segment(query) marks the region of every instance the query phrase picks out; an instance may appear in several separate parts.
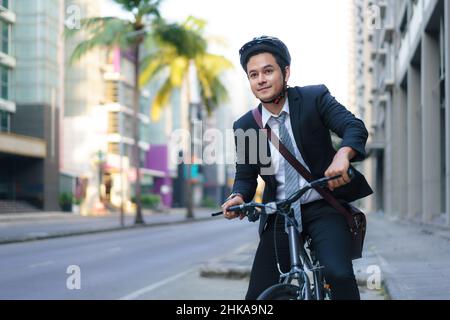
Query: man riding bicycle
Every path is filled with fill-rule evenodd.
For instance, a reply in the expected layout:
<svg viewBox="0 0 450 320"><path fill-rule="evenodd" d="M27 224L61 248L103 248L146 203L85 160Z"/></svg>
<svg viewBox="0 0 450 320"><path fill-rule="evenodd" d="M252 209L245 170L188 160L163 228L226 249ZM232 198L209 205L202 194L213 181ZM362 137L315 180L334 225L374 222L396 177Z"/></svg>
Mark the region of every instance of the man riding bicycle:
<svg viewBox="0 0 450 320"><path fill-rule="evenodd" d="M362 161L365 157L365 146L368 136L364 123L337 102L324 85L289 88L287 85L290 75L291 58L287 47L282 41L274 37L262 36L249 41L240 50L240 62L247 75L253 94L261 101L258 110L262 117L262 126L270 129L303 166L317 179L323 176L329 177L342 175L341 179L330 181L328 187L334 197L343 202L351 202L372 194L372 190L362 175L355 170L355 177L350 181L347 173L351 162ZM333 299L360 299L359 293L353 270L351 254L351 235L345 218L314 190L310 190L292 206L299 230L311 237L313 247L324 269L325 278L330 286ZM251 201L255 195L258 175L265 181L263 203L271 202L286 198L306 184L306 180L294 169L273 144L266 141L260 144L261 135L257 135L258 143L249 143L246 139L243 144L236 142L237 150L236 174L232 194L222 206L224 216L228 219L245 218L241 215L226 211L229 207ZM259 229L260 241L254 260L246 300L254 300L268 287L277 283L280 278L274 251L277 250L281 272L290 268L288 241L284 223L274 215L267 215L262 212ZM248 112L233 124L237 142L239 133L260 130L252 112ZM330 130L343 139L338 152L333 148L330 134ZM261 147L267 143L269 147L265 150ZM269 163L262 158L270 156ZM256 152L256 162L251 161ZM278 247L274 248L274 236Z"/></svg>

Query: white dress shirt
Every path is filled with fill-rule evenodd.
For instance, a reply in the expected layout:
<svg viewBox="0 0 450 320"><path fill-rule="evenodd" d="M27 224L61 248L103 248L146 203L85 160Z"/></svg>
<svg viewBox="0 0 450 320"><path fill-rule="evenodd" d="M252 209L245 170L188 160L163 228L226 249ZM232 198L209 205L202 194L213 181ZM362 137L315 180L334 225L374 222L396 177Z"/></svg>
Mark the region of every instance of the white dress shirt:
<svg viewBox="0 0 450 320"><path fill-rule="evenodd" d="M286 199L288 195L285 194L285 161L286 161L273 144L269 142L271 155L272 166L275 171L275 177L278 183L277 192L277 200ZM310 170L301 155L295 141L290 120L289 105L288 99L287 98L281 112L286 112L287 116L285 121L285 125L294 146L295 156L304 167L309 171ZM263 106L262 109L262 120L264 128L268 124L271 128L273 133L279 138L279 123L275 120L279 115L273 114ZM302 204L311 202L323 198L313 188L300 198ZM307 182L299 173L299 189L305 186Z"/></svg>

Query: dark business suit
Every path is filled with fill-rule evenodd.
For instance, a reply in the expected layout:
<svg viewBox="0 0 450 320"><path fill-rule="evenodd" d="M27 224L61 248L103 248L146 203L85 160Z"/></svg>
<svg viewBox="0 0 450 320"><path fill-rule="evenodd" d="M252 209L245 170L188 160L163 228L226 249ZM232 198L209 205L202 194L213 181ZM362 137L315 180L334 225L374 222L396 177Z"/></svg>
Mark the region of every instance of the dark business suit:
<svg viewBox="0 0 450 320"><path fill-rule="evenodd" d="M340 147L349 146L358 153L352 162L364 160L365 156L365 145L368 137L368 133L362 121L358 119L343 106L337 102L324 85L317 86L299 87L288 89L288 94L291 124L296 145L314 178L321 178L330 165L336 153L331 141L330 130L337 134L343 140ZM255 195L258 175L265 181L265 187L263 195L263 203L276 201L277 182L274 174L268 175L260 175L260 169L269 167L270 163L263 165L258 148L256 163L249 163L253 155L249 154L250 141L244 144L237 144L237 159L235 181L232 192L243 194L245 203L251 201ZM343 233L347 232L344 218L325 202L321 200L314 204L302 206L303 223L305 232L317 234L316 239L330 228L332 232ZM355 176L349 184L336 189L332 193L337 199L349 202L368 196L373 192L362 174L355 170ZM270 237L266 235L267 241L264 237L265 229L269 233L273 232L274 219L263 214L260 219L259 231L261 238L260 246L270 247ZM233 130L258 130L259 128L250 111L234 123ZM259 283L263 283L263 278L269 278L267 272L257 275L257 269L258 251L253 272ZM250 288L247 298L253 298L267 284L263 284L260 288ZM322 260L329 260L331 248L327 247L322 250ZM336 239L346 237L341 250L346 251L348 247L347 235L341 235L335 234ZM338 269L344 262L335 263L339 257L329 262L333 269ZM269 140L259 142L259 135L257 146L267 144L267 153L270 158ZM269 252L266 248L259 261L265 261ZM284 271L289 268L287 246ZM341 225L340 229L333 227L337 224ZM350 273L347 261L346 272ZM280 232L279 236L283 239L284 235ZM270 281L274 281L275 273ZM304 225L311 221L311 225ZM254 286L255 280L250 286Z"/></svg>

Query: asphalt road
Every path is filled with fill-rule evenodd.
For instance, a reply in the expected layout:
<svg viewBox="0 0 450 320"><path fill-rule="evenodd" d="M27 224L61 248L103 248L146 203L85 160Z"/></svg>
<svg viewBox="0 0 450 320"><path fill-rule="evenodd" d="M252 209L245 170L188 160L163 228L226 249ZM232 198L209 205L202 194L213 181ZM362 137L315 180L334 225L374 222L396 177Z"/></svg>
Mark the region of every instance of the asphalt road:
<svg viewBox="0 0 450 320"><path fill-rule="evenodd" d="M257 226L246 221L227 221L223 219L169 226L127 230L4 245L0 245L0 299L166 299L171 298L170 287L180 292L179 284L188 283L190 288L183 287L183 294L177 294L177 299L193 299L194 282L200 284L195 279L199 266L211 259L230 254L243 244L258 241ZM216 298L209 295L210 300Z"/></svg>

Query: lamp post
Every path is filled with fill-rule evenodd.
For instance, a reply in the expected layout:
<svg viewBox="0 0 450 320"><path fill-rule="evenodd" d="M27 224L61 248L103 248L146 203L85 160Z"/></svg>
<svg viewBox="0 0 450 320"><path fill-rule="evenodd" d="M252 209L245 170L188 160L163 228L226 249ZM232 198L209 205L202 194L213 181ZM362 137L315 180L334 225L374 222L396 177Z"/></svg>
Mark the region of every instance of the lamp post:
<svg viewBox="0 0 450 320"><path fill-rule="evenodd" d="M124 170L123 159L124 155L123 144L124 131L123 129L124 123L123 125L124 118L122 110L121 110L118 115L120 140L120 144L119 148L120 158L120 200L121 198L120 205L120 224L123 228L124 226L124 202L125 198L124 191Z"/></svg>
<svg viewBox="0 0 450 320"><path fill-rule="evenodd" d="M194 217L193 207L194 205L193 201L194 191L193 175L192 177L193 170L196 166L196 160L201 157L201 149L197 150L198 143L202 144L198 140L198 134L199 126L201 126L201 113L200 115L201 105L198 103L189 103L189 133L190 138L189 145L190 150L189 154L190 158L187 167L187 181L186 185L187 205L187 213L186 218L191 219Z"/></svg>
<svg viewBox="0 0 450 320"><path fill-rule="evenodd" d="M194 124L193 113L193 106L190 102L188 113L189 115L188 128L190 136L189 145L189 153L188 151L189 158L187 163L185 167L187 171L186 174L186 205L187 209L186 216L187 219L191 219L194 217L193 210L193 193L192 176L191 178L194 157L193 152L194 152L193 145L193 140L194 138L192 134L193 130L192 129Z"/></svg>
<svg viewBox="0 0 450 320"><path fill-rule="evenodd" d="M98 184L99 190L98 188L99 196L99 200L102 204L103 203L101 193L102 195L101 189L103 174L103 168L105 160L105 153L101 150L100 149L97 153L98 161Z"/></svg>

